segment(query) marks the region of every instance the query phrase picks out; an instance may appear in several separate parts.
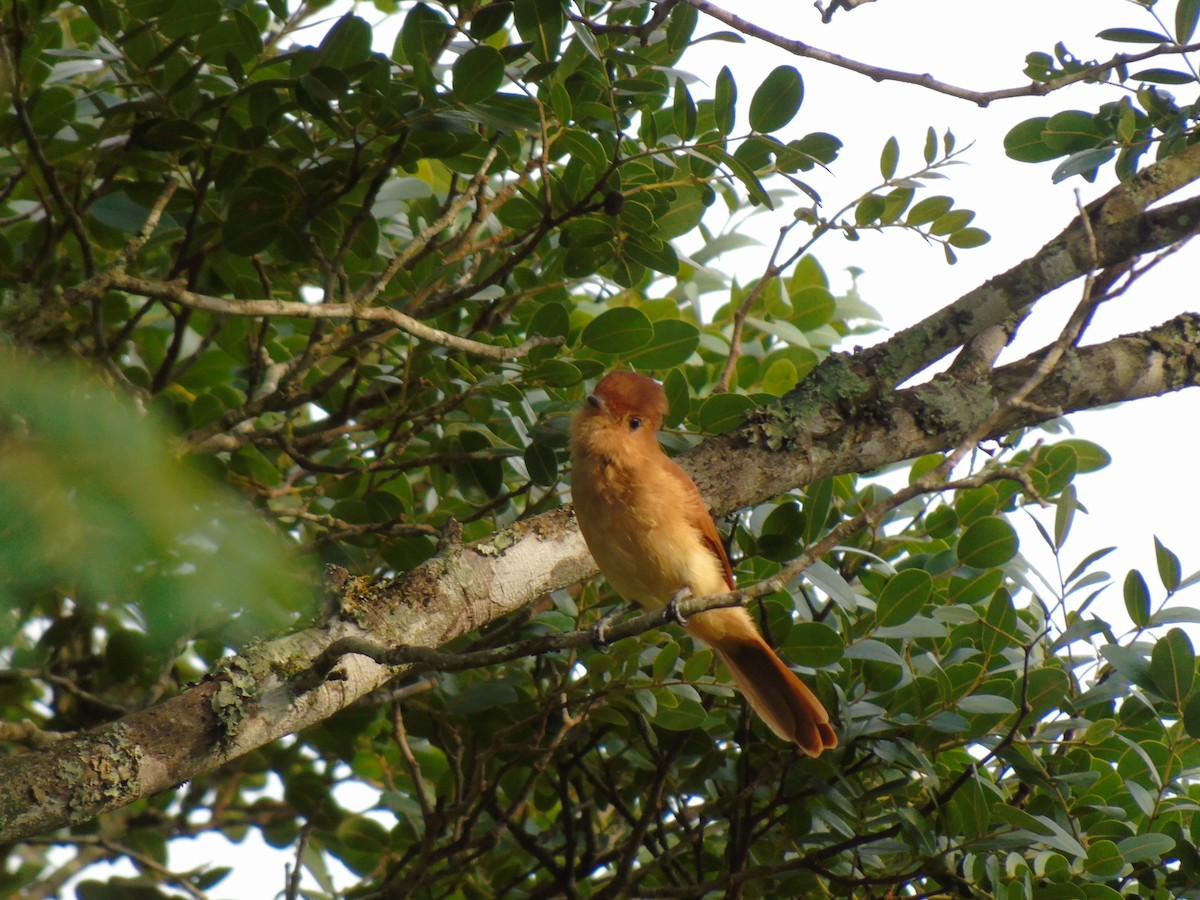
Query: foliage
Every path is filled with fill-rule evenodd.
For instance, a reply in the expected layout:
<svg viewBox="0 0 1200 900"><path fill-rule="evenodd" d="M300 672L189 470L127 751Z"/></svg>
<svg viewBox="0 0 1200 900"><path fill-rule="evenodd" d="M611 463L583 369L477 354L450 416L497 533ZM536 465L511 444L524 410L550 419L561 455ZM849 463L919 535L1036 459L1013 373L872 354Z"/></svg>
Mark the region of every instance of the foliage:
<svg viewBox="0 0 1200 900"><path fill-rule="evenodd" d="M820 194L843 145L834 134L793 127L806 87L791 64L750 86L725 67L709 91L686 71L699 15L688 2L565 5L553 0L398 4L399 39L381 53L364 18L344 15L311 46L302 28L318 4L291 13L284 2L4 0L0 186L0 316L8 361L0 369L0 589L4 611L3 737L32 744L110 721L177 692L250 639L327 614L309 599L313 577L280 544L357 573L408 573L454 540L480 540L569 499L566 419L601 371L628 364L665 382L672 450L741 426L749 411L788 394L843 341L873 329L879 317L853 290L835 292L815 253L822 236L895 231L939 246L948 260L989 240L970 212L929 188L961 154L951 133L928 132L919 169L901 173L896 138L883 140L879 180L829 214ZM239 842L251 829L296 854L321 895L332 895L331 858L361 879L350 895L433 896L820 896L1171 897L1200 895L1193 772L1200 763L1200 692L1187 625L1200 615L1175 599L1194 580L1161 544L1157 580L1130 571L1122 591L1133 629L1124 633L1091 609L1115 581L1098 566L1108 550L1066 551L1083 475L1107 464L1105 450L1079 439L1036 440L1022 431L971 458L971 482L889 505L896 483L842 472L749 506L727 521L740 585L759 583L843 522L882 502L879 515L754 609L784 658L799 664L838 719L843 747L814 761L799 757L748 716L709 654L671 627L597 647L438 675L420 672L307 730L44 839L10 846L1 884L43 891L98 859L128 858L139 877L87 880L81 898L219 893L223 869L169 872L171 841L210 830ZM1009 135L1009 153L1028 162L1068 156L1053 177L1090 176L1109 161L1128 179L1153 143L1160 159L1195 145L1196 110L1169 96L1170 78L1117 69L1111 78L1142 82L1135 99L1024 122ZM482 627L445 648L453 652L594 626L614 598L598 583L556 591L518 616ZM723 255L747 245L741 218L776 211L785 219L761 276L742 282L721 270ZM1065 576L1046 580L1028 567L1013 522L1045 501L1035 520ZM1067 52L1030 58L1031 76L1048 85L1081 72ZM1198 5L1184 0L1167 41L1190 41ZM906 464L914 481L942 463L940 454ZM50 856L49 842L75 847L72 861ZM85 359L87 378L52 363ZM1116 42L1148 40L1126 29L1106 32Z"/></svg>
<svg viewBox="0 0 1200 900"><path fill-rule="evenodd" d="M1177 67L1134 63L1157 56L1156 51L1138 54L1148 45L1170 48L1185 47L1195 37L1200 6L1193 0L1179 0L1173 20L1166 22L1154 2L1143 3L1150 28L1115 27L1102 30L1099 37L1126 47L1114 66L1080 62L1060 41L1052 54L1037 51L1028 55L1025 73L1036 82L1047 83L1069 76L1113 82L1128 88L1128 94L1117 101L1102 104L1097 110L1065 110L1050 116L1033 117L1015 126L1005 138L1007 154L1020 161L1037 162L1066 157L1054 170L1053 179L1058 182L1079 174L1092 182L1101 168L1115 159L1115 169L1125 179L1138 169L1143 155L1153 147L1157 158L1167 157L1194 143L1196 122L1200 115L1194 102L1181 105L1170 88L1193 89L1200 79L1190 57L1182 56Z"/></svg>

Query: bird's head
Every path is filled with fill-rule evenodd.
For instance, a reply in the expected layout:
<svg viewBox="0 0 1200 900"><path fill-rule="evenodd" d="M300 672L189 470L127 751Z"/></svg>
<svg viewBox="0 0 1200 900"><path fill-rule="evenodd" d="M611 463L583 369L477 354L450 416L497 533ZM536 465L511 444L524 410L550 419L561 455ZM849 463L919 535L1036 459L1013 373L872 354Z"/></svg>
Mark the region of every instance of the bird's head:
<svg viewBox="0 0 1200 900"><path fill-rule="evenodd" d="M656 433L661 427L668 408L666 393L657 381L638 373L617 370L606 374L588 397L584 406L576 417L572 430L576 447L610 456L618 455L620 448L643 446L658 447Z"/></svg>

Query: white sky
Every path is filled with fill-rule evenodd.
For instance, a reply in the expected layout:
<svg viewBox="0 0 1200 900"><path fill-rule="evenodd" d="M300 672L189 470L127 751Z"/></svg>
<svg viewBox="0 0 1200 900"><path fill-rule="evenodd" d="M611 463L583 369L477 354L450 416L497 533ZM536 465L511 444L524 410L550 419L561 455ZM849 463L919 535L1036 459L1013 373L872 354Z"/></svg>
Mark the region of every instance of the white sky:
<svg viewBox="0 0 1200 900"><path fill-rule="evenodd" d="M755 88L775 65L795 64L805 79L805 101L799 115L779 136L786 140L816 130L836 134L845 144L831 174L809 174L831 211L879 181L878 156L887 137L896 136L901 146L900 173L919 167L926 128L952 128L961 146L974 142L964 165L947 170L951 177L930 192L954 195L957 206L976 210L976 224L993 234L990 245L960 253L957 266L947 266L940 249L908 234L867 235L855 244L831 235L813 249L840 291L848 285L845 267L861 267L860 289L865 300L880 310L889 329L898 330L921 319L1030 255L1065 227L1075 210L1077 188L1085 204L1113 185L1111 174L1092 186L1078 178L1052 186L1053 162L1034 166L1006 159L1002 137L1017 121L1072 108L1089 109L1120 95L1115 89L1078 85L1040 99L1004 100L985 109L908 85L882 82L794 57L756 41L741 45L710 41L686 56L682 66L712 84L721 65L729 65L738 83L742 115ZM978 90L1021 86L1024 54L1036 50L1051 52L1059 39L1080 59L1104 58L1123 48L1091 37L1099 29L1117 26L1156 27L1144 9L1130 0L1009 0L1004 4L965 0L878 0L823 25L811 4L757 0L724 3L746 19L821 48L876 65L931 74L943 81ZM1071 417L1077 435L1100 443L1113 455L1113 465L1076 483L1090 516L1078 515L1066 549L1064 571L1098 546L1118 545L1103 567L1116 578L1100 611L1122 630L1127 624L1119 587L1127 568L1140 567L1157 602L1162 595L1155 568L1152 537L1155 533L1180 556L1185 576L1200 568L1200 554L1191 520L1200 504L1193 445L1200 432L1194 423L1200 393L1188 391ZM1085 343L1155 325L1198 303L1193 273L1200 247L1190 247L1143 280L1131 294L1102 308ZM262 898L280 889L291 854L270 849L253 835L235 849L212 837L172 845L172 866L232 863L237 870L211 892L215 898ZM1079 296L1072 285L1029 322L1002 361L1022 356L1053 339ZM1055 567L1032 528L1022 529L1022 552L1049 576ZM759 274L767 260L767 248L733 257L742 284ZM376 30L377 48L390 52L399 18ZM769 243L782 220L751 220ZM1174 0L1159 2L1165 21L1173 22ZM358 13L374 21L379 15L366 3ZM317 43L321 29L303 33L303 41ZM711 96L711 88L695 87L695 97ZM1053 509L1042 520L1052 529ZM724 30L702 21L701 30ZM334 16L349 3L332 6ZM730 271L729 257L717 264Z"/></svg>
<svg viewBox="0 0 1200 900"><path fill-rule="evenodd" d="M1050 179L1056 162L1033 165L1008 160L1003 151L1003 134L1023 119L1074 108L1090 110L1123 94L1118 88L1077 85L1044 97L996 101L988 109L909 85L872 79L791 55L758 42L702 44L712 73L729 64L747 103L754 87L778 64L794 64L805 78L805 101L797 118L779 136L785 140L818 130L835 133L845 144L830 177L812 179L829 210L836 209L877 182L879 153L888 137L896 135L901 147L900 173L919 167L926 128L952 129L960 147L973 142L963 165L944 170L951 178L929 191L955 196L956 205L977 211L976 225L992 233L986 247L958 252L959 264L948 267L939 249L905 234L866 235L856 244L831 235L813 249L831 277L850 265L866 270L858 281L863 298L880 310L890 332L911 325L1032 254L1065 227L1076 210L1076 189L1085 204L1116 184L1110 171L1092 185L1076 177L1055 186ZM941 81L980 91L1021 86L1026 52L1051 52L1060 39L1078 59L1103 59L1129 47L1095 39L1094 33L1113 26L1157 27L1145 9L1129 0L1015 0L1002 4L948 0L879 0L821 25L809 4L797 4L785 13L768 0L742 0L725 6L744 18L820 48L886 68L930 74ZM1127 624L1119 587L1129 567L1141 568L1157 601L1163 594L1154 563L1153 534L1179 555L1185 576L1200 568L1193 514L1200 504L1200 489L1193 471L1197 392L1187 391L1069 417L1077 435L1103 445L1114 458L1110 467L1075 482L1089 515L1077 515L1065 551L1065 572L1095 548L1118 546L1101 566L1116 577L1102 612L1117 624ZM1194 275L1199 246L1193 244L1148 275L1127 295L1102 307L1083 342L1091 343L1152 326L1199 305ZM1080 295L1074 283L1041 303L1001 362L1020 358L1055 338ZM1055 565L1033 528L1022 529L1022 552L1049 576ZM747 281L766 262L764 251L737 272ZM1164 0L1157 5L1165 22L1173 22L1175 2ZM1053 508L1041 517L1052 530ZM704 73L693 56L689 70Z"/></svg>

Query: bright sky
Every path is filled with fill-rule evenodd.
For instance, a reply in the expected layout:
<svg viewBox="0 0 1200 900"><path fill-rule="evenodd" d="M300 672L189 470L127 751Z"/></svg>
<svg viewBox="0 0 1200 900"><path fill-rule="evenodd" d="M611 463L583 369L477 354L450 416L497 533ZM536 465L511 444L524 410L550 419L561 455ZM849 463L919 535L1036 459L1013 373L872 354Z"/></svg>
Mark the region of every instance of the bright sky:
<svg viewBox="0 0 1200 900"><path fill-rule="evenodd" d="M734 71L744 110L754 89L774 66L793 63L804 76L806 92L802 111L781 136L786 140L815 130L835 133L846 145L831 174L813 175L812 182L832 211L878 182L880 149L890 135L900 140L902 172L919 167L926 128L952 126L960 146L975 142L965 159L932 193L947 193L978 214L974 224L992 233L992 242L983 248L960 252L957 266L947 266L939 249L907 234L868 235L855 244L831 235L813 249L840 291L847 287L846 266L863 268L859 289L893 330L911 325L1033 253L1066 226L1075 209L1077 188L1085 204L1112 186L1111 175L1092 186L1078 178L1052 186L1053 162L1036 166L1008 161L1001 146L1005 132L1022 119L1072 108L1090 109L1119 95L1115 89L1078 85L1040 100L1004 100L986 110L912 86L882 82L794 57L759 43L708 42L686 57L683 65L711 85L722 64ZM1104 58L1121 48L1090 36L1113 26L1156 27L1144 8L1128 0L1010 0L1003 4L949 0L878 0L823 25L811 4L742 0L724 4L746 19L821 48L876 65L934 75L939 80L978 90L1019 86L1026 52L1049 51L1063 38L1077 58ZM1185 576L1200 568L1193 511L1200 508L1200 488L1193 471L1196 410L1200 395L1192 391L1071 417L1076 434L1102 444L1114 456L1111 467L1076 483L1090 516L1077 515L1063 570L1101 546L1118 545L1104 567L1116 578L1100 614L1125 627L1120 585L1128 568L1141 567L1156 600L1162 596L1155 568L1152 537L1155 533L1180 556ZM1102 308L1085 343L1155 325L1196 304L1195 248L1187 248L1142 281L1134 292ZM213 836L172 846L172 865L233 864L237 870L212 892L213 897L262 898L280 889L291 854L266 847L255 833L234 849ZM1053 339L1080 295L1073 284L1028 323L1004 359L1019 358ZM726 271L733 264L743 284L759 274L767 262L767 248L720 261ZM1022 552L1050 577L1054 562L1031 527L1022 528ZM748 223L769 243L783 220L760 217ZM375 30L378 49L390 52L399 18ZM1165 21L1173 21L1175 0L1159 0ZM324 26L302 33L303 41L317 43ZM367 3L357 13L373 21L379 16ZM711 96L711 88L696 86L695 96ZM1052 508L1041 519L1052 528ZM334 18L349 2L330 8Z"/></svg>
<svg viewBox="0 0 1200 900"><path fill-rule="evenodd" d="M745 44L707 43L701 54L713 73L729 64L745 98L775 65L793 64L803 73L806 91L803 108L781 139L823 129L838 135L845 146L829 177L812 180L831 211L877 183L879 153L888 137L895 135L901 144L900 173L919 167L926 127L952 128L960 147L973 142L963 165L945 171L951 177L930 192L954 195L957 206L977 211L976 225L992 233L991 244L959 253L958 265L947 266L939 249L907 234L866 235L857 244L829 236L813 249L831 276L852 265L865 270L858 283L864 299L879 309L889 330L899 330L942 308L972 288L1030 256L1065 227L1076 210L1076 190L1084 204L1112 188L1116 178L1105 172L1093 186L1079 178L1052 185L1054 162L1034 165L1010 161L1003 152L1004 133L1021 120L1073 108L1092 109L1123 94L1118 88L1077 85L1044 98L1003 100L985 108L903 83L877 83L861 75L792 56L756 41ZM980 91L1020 86L1026 52L1051 52L1060 39L1078 59L1102 59L1127 48L1091 36L1102 29L1119 26L1157 28L1147 10L1130 0L1011 0L1003 5L940 0L884 0L835 15L830 25L821 25L808 4L797 4L786 13L769 0L743 0L725 5L743 18L814 46L883 67L932 75L941 81ZM1157 600L1162 597L1154 561L1153 534L1179 555L1185 576L1200 568L1193 513L1200 505L1200 487L1192 471L1197 393L1185 392L1070 416L1077 435L1102 444L1114 458L1111 466L1076 482L1088 515L1077 515L1065 551L1065 572L1095 548L1118 546L1102 565L1116 577L1101 615L1127 624L1119 587L1129 567L1141 568ZM1083 342L1091 343L1155 325L1197 305L1194 271L1197 248L1193 245L1161 265L1125 296L1102 307ZM1080 296L1074 283L1042 303L1000 362L1020 358L1053 340ZM1022 529L1022 552L1049 576L1055 563L1033 527ZM765 262L766 253L744 252L748 268L736 269L748 281ZM1175 2L1163 0L1157 6L1165 22L1173 22ZM778 222L763 229L765 242L772 239ZM1042 514L1042 523L1053 526L1053 509ZM689 69L704 74L694 56Z"/></svg>

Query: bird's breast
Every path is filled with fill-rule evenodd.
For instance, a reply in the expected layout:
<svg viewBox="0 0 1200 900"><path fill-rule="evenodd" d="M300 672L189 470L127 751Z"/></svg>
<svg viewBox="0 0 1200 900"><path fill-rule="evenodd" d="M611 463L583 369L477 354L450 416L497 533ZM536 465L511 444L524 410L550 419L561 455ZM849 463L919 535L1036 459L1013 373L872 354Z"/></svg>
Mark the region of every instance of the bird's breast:
<svg viewBox="0 0 1200 900"><path fill-rule="evenodd" d="M584 537L602 573L623 597L650 609L665 605L680 588L687 587L698 596L725 590L722 565L704 544L701 533L685 516L687 505L670 479L656 478L648 467L630 468L608 457L576 462L572 490L577 518Z"/></svg>

